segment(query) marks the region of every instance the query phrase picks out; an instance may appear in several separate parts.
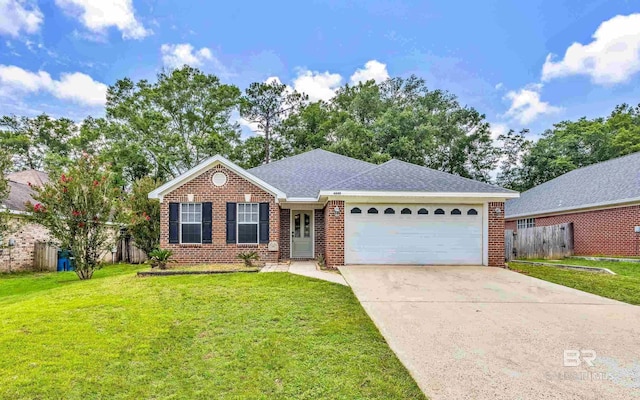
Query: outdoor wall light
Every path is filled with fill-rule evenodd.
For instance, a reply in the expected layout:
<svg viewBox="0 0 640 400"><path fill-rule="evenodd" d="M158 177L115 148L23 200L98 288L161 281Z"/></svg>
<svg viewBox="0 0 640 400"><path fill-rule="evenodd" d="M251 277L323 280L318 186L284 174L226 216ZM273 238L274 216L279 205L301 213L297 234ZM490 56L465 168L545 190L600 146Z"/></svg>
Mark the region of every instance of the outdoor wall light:
<svg viewBox="0 0 640 400"><path fill-rule="evenodd" d="M10 247L14 247L16 244L16 242L14 238L10 238L8 242L8 246Z"/></svg>
<svg viewBox="0 0 640 400"><path fill-rule="evenodd" d="M340 206L336 206L334 209L334 216L339 216L341 211L339 207Z"/></svg>
<svg viewBox="0 0 640 400"><path fill-rule="evenodd" d="M501 208L497 207L498 208L494 208L496 209L494 210L497 215L500 215L502 212Z"/></svg>

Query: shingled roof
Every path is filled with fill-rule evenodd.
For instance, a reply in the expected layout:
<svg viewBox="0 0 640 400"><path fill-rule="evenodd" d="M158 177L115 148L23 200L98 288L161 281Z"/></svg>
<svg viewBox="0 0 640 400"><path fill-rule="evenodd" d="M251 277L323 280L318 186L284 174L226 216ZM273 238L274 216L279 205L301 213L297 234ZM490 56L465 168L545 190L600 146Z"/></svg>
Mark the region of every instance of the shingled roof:
<svg viewBox="0 0 640 400"><path fill-rule="evenodd" d="M463 177L394 159L391 160L341 182L337 182L323 189L341 191L378 191L401 192L465 193L515 193L514 191Z"/></svg>
<svg viewBox="0 0 640 400"><path fill-rule="evenodd" d="M375 167L377 165L320 149L317 149L247 170L252 174L286 193L288 197L297 198L315 198L321 189L326 189L333 183L341 181Z"/></svg>
<svg viewBox="0 0 640 400"><path fill-rule="evenodd" d="M7 174L7 178L9 182L10 191L8 197L1 204L10 210L17 211L26 211L25 205L27 202L36 203L32 196L34 192L29 183L34 186L41 186L49 181L47 174L41 171L33 170L28 170Z"/></svg>
<svg viewBox="0 0 640 400"><path fill-rule="evenodd" d="M612 205L633 202L640 202L640 152L574 170L522 193L520 198L507 201L505 208L505 218L532 216L600 206Z"/></svg>

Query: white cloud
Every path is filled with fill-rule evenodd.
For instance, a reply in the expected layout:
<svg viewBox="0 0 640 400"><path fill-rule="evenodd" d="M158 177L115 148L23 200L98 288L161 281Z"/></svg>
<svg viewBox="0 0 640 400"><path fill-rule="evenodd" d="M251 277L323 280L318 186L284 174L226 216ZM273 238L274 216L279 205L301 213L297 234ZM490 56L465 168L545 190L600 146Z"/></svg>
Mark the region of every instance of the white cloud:
<svg viewBox="0 0 640 400"><path fill-rule="evenodd" d="M7 34L14 37L18 37L21 31L31 34L35 33L39 30L44 18L42 13L35 3L24 1L26 0L0 0L0 34Z"/></svg>
<svg viewBox="0 0 640 400"><path fill-rule="evenodd" d="M502 82L500 82L496 84L495 87L496 90L501 90L503 87L504 86Z"/></svg>
<svg viewBox="0 0 640 400"><path fill-rule="evenodd" d="M500 135L502 135L506 134L509 130L508 126L506 124L500 123L491 123L490 126L491 137L493 140L497 140Z"/></svg>
<svg viewBox="0 0 640 400"><path fill-rule="evenodd" d="M69 100L83 105L92 106L101 106L105 104L106 100L107 85L94 80L89 76L80 72L68 73L63 73L59 80L52 79L49 73L45 71L31 72L16 66L12 66L0 65L0 92L3 96L46 92L55 97L62 100Z"/></svg>
<svg viewBox="0 0 640 400"><path fill-rule="evenodd" d="M365 82L369 80L373 80L379 83L389 78L389 73L388 73L386 64L384 64L376 60L371 60L366 63L365 64L364 68L358 69L351 75L350 80L352 84L356 84L360 82Z"/></svg>
<svg viewBox="0 0 640 400"><path fill-rule="evenodd" d="M531 84L517 91L510 91L505 95L505 99L511 100L511 106L504 115L516 120L521 124L526 124L532 122L540 115L556 113L562 110L560 107L553 106L546 102L541 101L540 96L540 92L542 88L542 84Z"/></svg>
<svg viewBox="0 0 640 400"><path fill-rule="evenodd" d="M55 0L56 4L66 13L79 20L86 28L95 33L104 34L108 28L115 27L122 32L122 39L140 39L152 34L151 30L145 28L141 22L136 19L134 10L132 0Z"/></svg>
<svg viewBox="0 0 640 400"><path fill-rule="evenodd" d="M542 69L542 80L546 81L556 78L573 75L589 75L595 84L613 84L627 81L632 75L640 71L640 13L627 15L618 15L602 23L593 34L593 41L585 45L576 42L569 46L562 60L555 62L552 54L548 55Z"/></svg>
<svg viewBox="0 0 640 400"><path fill-rule="evenodd" d="M204 47L196 51L192 45L187 43L180 44L163 44L161 47L162 60L165 65L171 68L177 68L186 64L194 67L198 67L202 66L204 62L213 60L214 58L211 52L208 48Z"/></svg>
<svg viewBox="0 0 640 400"><path fill-rule="evenodd" d="M335 91L339 88L342 82L342 75L335 73L310 71L308 70L300 70L297 77L293 81L293 86L296 91L307 94L311 101L325 100L326 101L330 99L335 95Z"/></svg>

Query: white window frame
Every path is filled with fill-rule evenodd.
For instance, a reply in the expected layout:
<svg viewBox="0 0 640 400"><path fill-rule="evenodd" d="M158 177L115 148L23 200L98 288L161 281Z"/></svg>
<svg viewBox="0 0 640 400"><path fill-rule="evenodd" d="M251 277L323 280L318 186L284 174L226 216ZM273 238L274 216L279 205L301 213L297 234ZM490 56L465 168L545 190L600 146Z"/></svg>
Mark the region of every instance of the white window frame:
<svg viewBox="0 0 640 400"><path fill-rule="evenodd" d="M260 240L260 229L259 225L260 221L260 208L259 203L248 203L237 203L236 218L236 243L240 245L255 245L259 244ZM239 239L240 236L239 231L239 225L256 225L256 242L240 242ZM240 211L241 205L251 205L251 206L255 205L257 209L257 217L256 222L240 222ZM254 214L251 210L250 215Z"/></svg>
<svg viewBox="0 0 640 400"><path fill-rule="evenodd" d="M186 202L184 203L180 203L179 218L179 227L180 225L179 234L179 240L180 244L202 244L202 203ZM200 242L190 242L186 243L181 239L183 238L182 231L183 224L195 225L199 225L201 234L200 235ZM200 205L200 222L183 222L182 218L183 214L182 207L187 204L190 205Z"/></svg>
<svg viewBox="0 0 640 400"><path fill-rule="evenodd" d="M517 229L522 229L535 227L535 218L525 218L523 219L518 219L517 222Z"/></svg>

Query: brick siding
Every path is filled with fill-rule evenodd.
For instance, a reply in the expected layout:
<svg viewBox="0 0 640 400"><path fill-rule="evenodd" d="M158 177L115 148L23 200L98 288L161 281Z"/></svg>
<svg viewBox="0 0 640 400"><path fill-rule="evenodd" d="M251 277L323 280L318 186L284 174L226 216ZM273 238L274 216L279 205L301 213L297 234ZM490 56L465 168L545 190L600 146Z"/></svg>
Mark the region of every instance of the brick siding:
<svg viewBox="0 0 640 400"><path fill-rule="evenodd" d="M640 255L638 251L640 244L640 235L634 232L634 226L640 226L640 205L629 206L607 209L540 217L535 217L535 226L546 226L573 222L574 236L574 251L576 255L604 255L627 256L636 256ZM507 229L517 230L516 220L511 220L506 223Z"/></svg>
<svg viewBox="0 0 640 400"><path fill-rule="evenodd" d="M290 251L291 233L290 226L291 210L287 209L280 209L280 238L282 238L279 248L280 248L280 260L290 260Z"/></svg>
<svg viewBox="0 0 640 400"><path fill-rule="evenodd" d="M17 217L12 217L9 222L13 232L8 233L4 239L2 248L0 246L0 272L21 271L26 271L33 270L35 243L39 241L49 241L50 239L47 229L40 225L26 222L25 218ZM10 248L7 246L10 238L15 240L15 246Z"/></svg>
<svg viewBox="0 0 640 400"><path fill-rule="evenodd" d="M504 232L505 228L504 215L504 202L489 202L488 207L488 265L494 267L504 267L505 263L504 250ZM495 211L499 208L499 212Z"/></svg>
<svg viewBox="0 0 640 400"><path fill-rule="evenodd" d="M324 210L315 210L314 226L315 242L315 258L325 254L325 217Z"/></svg>
<svg viewBox="0 0 640 400"><path fill-rule="evenodd" d="M324 232L325 236L325 258L326 266L333 268L339 266L344 265L344 224L345 212L344 201L337 201L333 200L326 203L324 210L324 223L325 228ZM337 206L341 212L336 216L334 211Z"/></svg>
<svg viewBox="0 0 640 400"><path fill-rule="evenodd" d="M241 252L254 250L259 253L261 262L274 262L278 260L279 251L268 251L268 243L261 243L257 245L231 244L226 244L226 202L232 202L241 203L245 202L245 194L251 194L251 203L268 202L270 215L269 223L270 241L280 242L280 212L279 207L275 202L274 196L223 166L219 165L165 195L161 207L161 227L160 244L162 248L173 250L173 259L180 263L205 263L209 262L230 263L238 263L237 254ZM212 244L169 244L168 213L169 202L188 202L187 194L194 194L194 202L212 202ZM228 178L226 184L221 187L214 186L211 181L212 174L219 171L226 173Z"/></svg>

